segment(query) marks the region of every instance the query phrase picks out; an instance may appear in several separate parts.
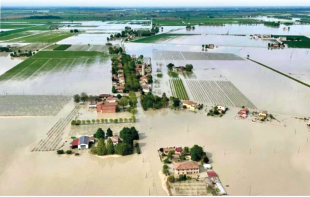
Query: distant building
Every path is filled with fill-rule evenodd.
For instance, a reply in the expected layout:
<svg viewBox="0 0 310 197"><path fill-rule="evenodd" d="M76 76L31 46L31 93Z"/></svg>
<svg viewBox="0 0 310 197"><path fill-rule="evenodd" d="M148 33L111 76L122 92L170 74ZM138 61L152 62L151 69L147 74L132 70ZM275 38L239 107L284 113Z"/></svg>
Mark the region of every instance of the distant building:
<svg viewBox="0 0 310 197"><path fill-rule="evenodd" d="M132 55L132 58L135 59L136 59L136 55Z"/></svg>
<svg viewBox="0 0 310 197"><path fill-rule="evenodd" d="M91 102L88 107L91 108L96 108L97 106L96 102Z"/></svg>
<svg viewBox="0 0 310 197"><path fill-rule="evenodd" d="M226 111L227 107L221 104L217 105L218 112L221 113L224 111Z"/></svg>
<svg viewBox="0 0 310 197"><path fill-rule="evenodd" d="M71 146L71 148L86 149L88 149L90 144L95 142L93 137L83 136L79 137L81 138L75 139L73 140Z"/></svg>
<svg viewBox="0 0 310 197"><path fill-rule="evenodd" d="M193 161L188 161L184 162L181 162L173 163L175 172L175 174L180 175L184 174L188 175L193 174L198 174L199 172L199 166L197 162Z"/></svg>
<svg viewBox="0 0 310 197"><path fill-rule="evenodd" d="M245 108L241 109L238 113L239 117L244 118L244 119L247 118L249 111L247 108Z"/></svg>
<svg viewBox="0 0 310 197"><path fill-rule="evenodd" d="M183 151L182 147L168 147L163 149L163 153L167 154L166 155L171 151L175 151L175 154L181 155L182 151Z"/></svg>
<svg viewBox="0 0 310 197"><path fill-rule="evenodd" d="M195 110L197 106L197 103L196 103L192 101L186 100L187 101L183 101L182 104L184 107L185 105L187 109L191 110Z"/></svg>
<svg viewBox="0 0 310 197"><path fill-rule="evenodd" d="M265 120L266 119L268 114L267 111L264 110L259 113L259 118L258 116L259 120Z"/></svg>
<svg viewBox="0 0 310 197"><path fill-rule="evenodd" d="M116 108L118 104L117 102L98 102L97 105L97 112L108 113L114 113L116 112Z"/></svg>
<svg viewBox="0 0 310 197"><path fill-rule="evenodd" d="M113 143L114 146L121 142L120 138L117 136L113 136L108 138L111 139Z"/></svg>
<svg viewBox="0 0 310 197"><path fill-rule="evenodd" d="M307 126L310 126L310 116L308 120Z"/></svg>

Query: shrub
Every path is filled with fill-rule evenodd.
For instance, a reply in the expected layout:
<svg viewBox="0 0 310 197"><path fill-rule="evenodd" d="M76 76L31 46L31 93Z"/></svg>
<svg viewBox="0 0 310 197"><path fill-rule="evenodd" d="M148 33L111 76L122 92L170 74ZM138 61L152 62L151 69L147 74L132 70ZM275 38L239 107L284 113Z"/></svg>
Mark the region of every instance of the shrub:
<svg viewBox="0 0 310 197"><path fill-rule="evenodd" d="M138 143L136 148L137 154L141 154L141 152L139 144Z"/></svg>
<svg viewBox="0 0 310 197"><path fill-rule="evenodd" d="M72 120L71 123L71 125L76 125L76 121L74 120Z"/></svg>
<svg viewBox="0 0 310 197"><path fill-rule="evenodd" d="M75 156L79 156L81 154L79 153L75 153Z"/></svg>
<svg viewBox="0 0 310 197"><path fill-rule="evenodd" d="M175 181L174 175L170 175L167 180L172 183L173 182Z"/></svg>
<svg viewBox="0 0 310 197"><path fill-rule="evenodd" d="M67 149L66 154L72 154L73 153L72 150L68 150Z"/></svg>
<svg viewBox="0 0 310 197"><path fill-rule="evenodd" d="M165 165L166 164L172 163L171 162L167 157L164 161Z"/></svg>
<svg viewBox="0 0 310 197"><path fill-rule="evenodd" d="M64 150L57 150L57 154L64 154Z"/></svg>

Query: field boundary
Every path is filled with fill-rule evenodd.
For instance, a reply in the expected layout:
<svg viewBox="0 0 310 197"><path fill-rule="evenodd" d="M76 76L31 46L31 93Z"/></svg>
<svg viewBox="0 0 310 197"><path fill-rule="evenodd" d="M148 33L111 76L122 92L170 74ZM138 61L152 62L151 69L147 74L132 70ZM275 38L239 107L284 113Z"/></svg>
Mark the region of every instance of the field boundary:
<svg viewBox="0 0 310 197"><path fill-rule="evenodd" d="M261 63L251 59L247 59L249 60L264 67L269 69L288 78L289 78L301 84L310 88L310 85L299 80L290 76L275 69Z"/></svg>

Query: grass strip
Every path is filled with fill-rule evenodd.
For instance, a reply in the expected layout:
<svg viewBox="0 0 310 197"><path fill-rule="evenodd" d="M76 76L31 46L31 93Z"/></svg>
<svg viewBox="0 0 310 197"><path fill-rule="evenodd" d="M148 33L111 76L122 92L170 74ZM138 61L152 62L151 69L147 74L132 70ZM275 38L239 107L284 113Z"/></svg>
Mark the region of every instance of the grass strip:
<svg viewBox="0 0 310 197"><path fill-rule="evenodd" d="M70 45L59 45L59 46L53 49L54 50L65 50L69 48L70 47L72 46Z"/></svg>
<svg viewBox="0 0 310 197"><path fill-rule="evenodd" d="M290 76L279 71L268 66L254 60L250 59L249 60L260 65L273 71L284 76L297 82L310 88L310 85L299 80Z"/></svg>

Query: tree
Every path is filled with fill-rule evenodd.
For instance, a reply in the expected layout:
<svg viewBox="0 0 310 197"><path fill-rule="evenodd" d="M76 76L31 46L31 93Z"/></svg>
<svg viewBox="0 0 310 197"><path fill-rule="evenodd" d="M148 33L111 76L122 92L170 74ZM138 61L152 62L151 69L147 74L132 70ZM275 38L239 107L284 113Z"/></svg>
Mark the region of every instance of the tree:
<svg viewBox="0 0 310 197"><path fill-rule="evenodd" d="M115 147L115 153L123 156L126 155L132 154L132 146L129 144L122 142L123 143L118 143Z"/></svg>
<svg viewBox="0 0 310 197"><path fill-rule="evenodd" d="M90 151L91 153L96 155L97 153L97 147L93 146L92 146Z"/></svg>
<svg viewBox="0 0 310 197"><path fill-rule="evenodd" d="M118 119L114 119L114 123L118 123Z"/></svg>
<svg viewBox="0 0 310 197"><path fill-rule="evenodd" d="M191 160L196 161L200 161L205 154L202 147L198 146L199 145L195 145L191 148L190 152L191 156Z"/></svg>
<svg viewBox="0 0 310 197"><path fill-rule="evenodd" d="M117 93L117 92L114 86L112 86L112 93Z"/></svg>
<svg viewBox="0 0 310 197"><path fill-rule="evenodd" d="M113 136L113 132L109 127L106 132L107 137L112 137Z"/></svg>
<svg viewBox="0 0 310 197"><path fill-rule="evenodd" d="M107 153L107 151L105 143L103 138L100 138L98 142L97 149L97 154L101 156L104 155L108 154Z"/></svg>
<svg viewBox="0 0 310 197"><path fill-rule="evenodd" d="M119 104L124 107L122 108L124 109L125 106L129 105L128 104L128 99L124 97L123 97L119 100Z"/></svg>
<svg viewBox="0 0 310 197"><path fill-rule="evenodd" d="M105 135L104 131L100 128L99 127L94 135L95 138L100 139L105 139Z"/></svg>
<svg viewBox="0 0 310 197"><path fill-rule="evenodd" d="M173 183L175 180L174 175L170 175L167 179L169 182Z"/></svg>
<svg viewBox="0 0 310 197"><path fill-rule="evenodd" d="M113 143L111 139L109 138L107 142L107 154L110 155L114 154L115 152Z"/></svg>
<svg viewBox="0 0 310 197"><path fill-rule="evenodd" d="M185 71L192 72L193 66L192 64L186 64L185 69L187 70Z"/></svg>
<svg viewBox="0 0 310 197"><path fill-rule="evenodd" d="M169 63L167 66L167 68L171 71L173 69L174 65L175 64Z"/></svg>
<svg viewBox="0 0 310 197"><path fill-rule="evenodd" d="M79 95L78 94L74 95L73 99L74 97L74 102L78 103L78 101L79 103L81 99Z"/></svg>
<svg viewBox="0 0 310 197"><path fill-rule="evenodd" d="M116 97L119 99L121 99L123 97L119 94L118 93Z"/></svg>
<svg viewBox="0 0 310 197"><path fill-rule="evenodd" d="M176 152L172 150L168 152L167 158L171 160L173 156L175 153Z"/></svg>
<svg viewBox="0 0 310 197"><path fill-rule="evenodd" d="M84 92L82 92L80 96L80 98L82 101L86 101L88 99L88 95Z"/></svg>
<svg viewBox="0 0 310 197"><path fill-rule="evenodd" d="M188 147L184 147L184 151L182 151L186 154L190 153L189 152L189 148Z"/></svg>

